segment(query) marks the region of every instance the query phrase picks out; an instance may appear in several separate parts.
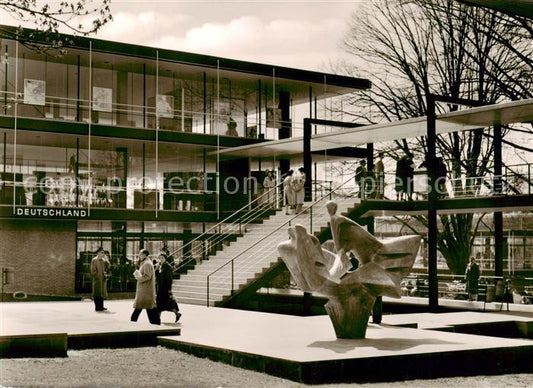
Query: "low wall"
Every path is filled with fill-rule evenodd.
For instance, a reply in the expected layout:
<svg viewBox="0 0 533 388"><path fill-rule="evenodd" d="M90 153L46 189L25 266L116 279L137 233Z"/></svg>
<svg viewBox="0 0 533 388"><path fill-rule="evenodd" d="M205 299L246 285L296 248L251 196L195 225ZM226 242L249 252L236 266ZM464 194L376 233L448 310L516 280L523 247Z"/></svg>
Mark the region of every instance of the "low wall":
<svg viewBox="0 0 533 388"><path fill-rule="evenodd" d="M0 267L8 272L4 277L7 282L3 287L3 293L22 291L28 294L71 296L75 294L76 227L76 221L34 220L0 220Z"/></svg>

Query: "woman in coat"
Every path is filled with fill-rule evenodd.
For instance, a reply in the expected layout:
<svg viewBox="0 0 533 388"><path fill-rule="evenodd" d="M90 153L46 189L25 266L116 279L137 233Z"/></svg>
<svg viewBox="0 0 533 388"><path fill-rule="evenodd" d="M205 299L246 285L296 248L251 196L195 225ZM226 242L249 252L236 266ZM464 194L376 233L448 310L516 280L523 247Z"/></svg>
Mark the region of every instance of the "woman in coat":
<svg viewBox="0 0 533 388"><path fill-rule="evenodd" d="M137 321L142 309L146 309L150 323L155 324L160 324L159 312L156 307L155 274L154 267L152 261L148 258L149 254L149 250L143 249L139 252L139 269L134 272L134 276L137 280L136 293L134 303L134 310L131 316L131 321Z"/></svg>
<svg viewBox="0 0 533 388"><path fill-rule="evenodd" d="M175 313L175 323L179 320L181 316L178 305L172 294L173 270L170 264L169 264L167 255L162 251L159 255L160 269L157 278L157 287L156 304L160 315L162 311L170 311Z"/></svg>
<svg viewBox="0 0 533 388"><path fill-rule="evenodd" d="M276 206L275 193L275 188L276 184L275 179L271 171L267 170L266 175L263 181L263 187L266 194L266 198L265 200L266 204L270 207L274 207Z"/></svg>
<svg viewBox="0 0 533 388"><path fill-rule="evenodd" d="M286 204L286 215L289 215L289 208L294 208L296 203L295 200L295 193L292 186L293 175L293 171L292 169L287 172L286 176L283 181L283 187Z"/></svg>
<svg viewBox="0 0 533 388"><path fill-rule="evenodd" d="M305 195L305 183L306 177L304 167L300 167L295 175L294 173L291 183L294 193L294 200L296 207L296 213L300 213L302 211Z"/></svg>
<svg viewBox="0 0 533 388"><path fill-rule="evenodd" d="M478 296L479 279L480 275L480 270L478 265L474 257L470 257L470 262L467 266L465 273L466 284L466 288L468 295L469 301L476 301Z"/></svg>
<svg viewBox="0 0 533 388"><path fill-rule="evenodd" d="M103 311L107 310L104 306L104 300L107 296L106 278L106 274L110 267L110 263L105 253L104 249L101 247L97 249L96 255L91 261L90 270L92 281L93 298L95 306L95 311Z"/></svg>

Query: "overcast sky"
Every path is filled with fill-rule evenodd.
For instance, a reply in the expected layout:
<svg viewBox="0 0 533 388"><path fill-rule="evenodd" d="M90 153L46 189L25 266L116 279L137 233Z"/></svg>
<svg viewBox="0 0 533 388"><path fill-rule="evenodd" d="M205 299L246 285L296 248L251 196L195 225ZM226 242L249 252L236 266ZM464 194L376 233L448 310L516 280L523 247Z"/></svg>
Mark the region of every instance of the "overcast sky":
<svg viewBox="0 0 533 388"><path fill-rule="evenodd" d="M327 70L327 62L334 61L342 55L340 45L350 16L362 1L289 1L285 0L255 1L208 1L198 0L194 1L174 0L161 1L137 0L112 0L111 7L114 21L104 27L95 37L112 40L251 61L314 70Z"/></svg>

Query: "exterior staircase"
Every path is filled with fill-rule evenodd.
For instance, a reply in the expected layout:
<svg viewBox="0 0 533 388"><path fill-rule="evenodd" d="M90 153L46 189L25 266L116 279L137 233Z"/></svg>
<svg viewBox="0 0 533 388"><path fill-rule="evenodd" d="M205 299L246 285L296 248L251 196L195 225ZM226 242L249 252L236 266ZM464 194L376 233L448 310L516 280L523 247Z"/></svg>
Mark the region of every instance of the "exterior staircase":
<svg viewBox="0 0 533 388"><path fill-rule="evenodd" d="M186 274L182 275L179 280L175 280L173 286L173 293L178 302L192 304L213 306L229 296L235 291L258 279L272 266L278 262L277 244L289 238L287 230L290 225L301 224L311 233L319 231L328 226L329 218L325 205L329 198L324 198L310 207L310 203L304 205L305 211L298 215L286 215L284 209L278 211L272 216L261 224L248 224L242 236L235 241L227 244L214 255L198 264ZM355 205L357 200L353 198L337 198L338 214L346 212Z"/></svg>

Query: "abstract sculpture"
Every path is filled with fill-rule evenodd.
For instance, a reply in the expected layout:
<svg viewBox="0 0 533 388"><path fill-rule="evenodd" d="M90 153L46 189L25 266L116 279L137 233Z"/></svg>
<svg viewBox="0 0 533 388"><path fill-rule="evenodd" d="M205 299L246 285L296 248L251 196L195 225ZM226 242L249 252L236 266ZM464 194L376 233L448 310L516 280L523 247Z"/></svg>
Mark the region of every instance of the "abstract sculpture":
<svg viewBox="0 0 533 388"><path fill-rule="evenodd" d="M290 239L279 244L278 251L297 285L305 292L316 292L328 297L329 301L325 306L338 338L364 338L372 308L377 296L382 295L401 298L400 283L403 277L410 272L420 245L421 237L417 235L405 236L384 240L378 240L359 225L346 217L336 215L337 204L330 200L326 206L331 217L330 225L335 253L323 248L316 237L309 234L303 226L297 225L288 229ZM358 269L353 270L347 253L353 253L359 261Z"/></svg>

